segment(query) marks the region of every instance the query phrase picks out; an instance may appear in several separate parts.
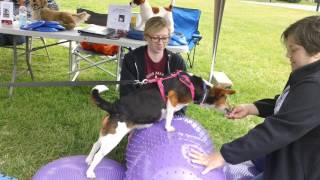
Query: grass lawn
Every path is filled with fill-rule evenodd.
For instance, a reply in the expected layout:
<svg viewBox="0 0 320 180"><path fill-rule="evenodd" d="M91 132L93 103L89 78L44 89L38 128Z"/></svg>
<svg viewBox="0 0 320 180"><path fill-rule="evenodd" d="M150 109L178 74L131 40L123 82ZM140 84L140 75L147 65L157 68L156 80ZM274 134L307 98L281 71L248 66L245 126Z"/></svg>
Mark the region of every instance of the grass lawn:
<svg viewBox="0 0 320 180"><path fill-rule="evenodd" d="M93 142L97 139L101 119L104 114L101 110L95 107L91 101L89 95L91 87L66 87L62 88L16 88L12 98L7 98L8 89L0 88L0 171L24 180L30 178L42 166L53 160L70 155L87 154ZM226 3L219 43L216 66L216 70L225 72L234 83L233 89L238 93L230 98L231 104L248 103L261 98L272 97L281 91L290 72L289 64L285 57L285 50L280 40L281 33L288 25L303 17L316 14L316 12L311 12L243 3L237 0L228 0ZM219 149L223 143L228 142L244 134L263 119L255 117L250 117L242 121L233 121L225 119L222 115L212 110L202 109L195 105L188 107L187 115L199 121L209 132L214 141L216 148ZM197 49L195 67L189 71L208 79L210 69L213 37L213 0L196 1L186 0L176 2L177 6L202 9L202 13L200 25L200 29L203 39ZM68 80L68 63L67 59L68 53L67 48L59 46L50 48L50 54L53 59L50 63L46 58L34 56L32 61L33 69L37 81L49 81ZM78 7L90 8L99 12L105 12L109 3L128 3L128 1L89 0L85 1L73 0L57 0L63 10L72 10ZM11 76L12 50L0 48L0 82L8 82ZM96 70L90 70L80 75L80 80L105 80L111 78ZM122 161L126 142L122 142L108 157ZM118 93L113 86L104 97L112 101L118 97ZM17 78L19 82L31 81L28 74L23 73ZM152 5L166 5L169 1L152 0ZM18 69L25 69L25 62L21 58ZM115 63L111 63L108 68L115 68Z"/></svg>

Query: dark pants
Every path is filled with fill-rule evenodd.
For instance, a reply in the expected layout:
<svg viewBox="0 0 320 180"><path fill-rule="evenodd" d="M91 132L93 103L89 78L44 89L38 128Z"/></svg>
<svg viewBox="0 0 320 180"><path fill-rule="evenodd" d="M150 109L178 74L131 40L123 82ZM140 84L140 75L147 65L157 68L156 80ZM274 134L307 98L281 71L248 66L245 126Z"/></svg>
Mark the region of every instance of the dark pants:
<svg viewBox="0 0 320 180"><path fill-rule="evenodd" d="M13 44L13 39L14 35L2 34L0 34L0 46L14 45ZM16 36L16 41L17 45L20 45L26 42L26 37L24 36Z"/></svg>

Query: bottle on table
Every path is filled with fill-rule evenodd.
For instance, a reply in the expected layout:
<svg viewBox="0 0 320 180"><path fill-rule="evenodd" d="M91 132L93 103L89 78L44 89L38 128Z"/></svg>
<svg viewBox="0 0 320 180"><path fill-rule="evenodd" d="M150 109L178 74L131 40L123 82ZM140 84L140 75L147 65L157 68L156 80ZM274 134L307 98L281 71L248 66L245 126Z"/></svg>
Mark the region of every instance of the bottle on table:
<svg viewBox="0 0 320 180"><path fill-rule="evenodd" d="M20 27L26 25L27 23L27 9L23 2L20 1L19 12L19 25Z"/></svg>

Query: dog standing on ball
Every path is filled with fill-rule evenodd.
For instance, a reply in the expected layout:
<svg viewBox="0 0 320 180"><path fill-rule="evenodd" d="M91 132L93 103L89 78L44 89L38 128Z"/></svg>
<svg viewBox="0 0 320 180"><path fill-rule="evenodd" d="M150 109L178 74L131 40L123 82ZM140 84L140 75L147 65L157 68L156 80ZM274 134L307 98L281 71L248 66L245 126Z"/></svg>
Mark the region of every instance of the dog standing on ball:
<svg viewBox="0 0 320 180"><path fill-rule="evenodd" d="M134 129L148 127L154 123L164 118L166 119L165 126L164 128L169 132L175 130L171 123L174 113L191 103L202 105L205 107L212 107L227 114L230 108L227 103L227 95L235 93L235 91L214 86L201 78L184 72L178 72L165 78L156 79L156 82L148 83L144 85L138 90L119 99L112 103L105 100L98 94L108 89L104 86L100 85L95 87L92 91L92 98L97 106L108 113L102 121L102 128L100 132L100 136L97 142L95 142L86 160L89 167L86 173L88 178L96 178L94 170L101 160L105 156L119 143L124 136Z"/></svg>

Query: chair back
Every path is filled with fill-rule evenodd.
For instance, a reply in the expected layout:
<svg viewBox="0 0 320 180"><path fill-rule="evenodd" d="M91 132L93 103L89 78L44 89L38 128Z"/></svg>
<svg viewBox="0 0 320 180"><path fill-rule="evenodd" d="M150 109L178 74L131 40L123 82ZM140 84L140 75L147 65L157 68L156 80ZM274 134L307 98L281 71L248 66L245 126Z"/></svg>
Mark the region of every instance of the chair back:
<svg viewBox="0 0 320 180"><path fill-rule="evenodd" d="M193 40L193 36L196 35L200 35L200 33L198 29L201 13L202 12L198 9L194 9L178 7L174 7L172 12L173 14L175 32L184 34L185 37L188 43L189 49L190 50L196 45L194 41Z"/></svg>

